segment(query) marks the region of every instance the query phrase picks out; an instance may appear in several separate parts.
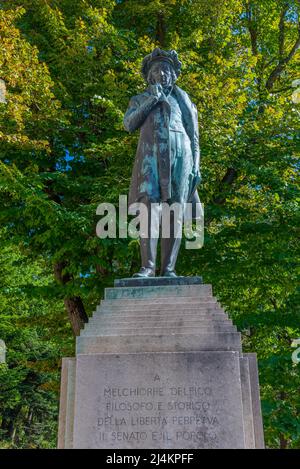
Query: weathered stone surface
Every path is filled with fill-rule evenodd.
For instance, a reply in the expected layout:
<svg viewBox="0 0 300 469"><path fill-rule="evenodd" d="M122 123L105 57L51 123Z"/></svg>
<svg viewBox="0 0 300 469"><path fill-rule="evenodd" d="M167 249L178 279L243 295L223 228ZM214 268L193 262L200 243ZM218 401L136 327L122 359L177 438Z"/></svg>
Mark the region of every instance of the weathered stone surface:
<svg viewBox="0 0 300 469"><path fill-rule="evenodd" d="M228 351L232 350L241 352L241 338L240 333L216 333L218 332L199 334L184 333L171 335L166 332L160 335L139 334L131 335L126 334L122 335L119 334L107 336L95 336L87 337L82 335L76 339L76 348L77 354L110 353L127 353L149 352L153 351L157 352L161 351L165 352L174 351Z"/></svg>
<svg viewBox="0 0 300 469"><path fill-rule="evenodd" d="M110 311L104 310L97 310L91 318L89 318L89 322L93 321L97 321L104 318L109 321L113 321L117 319L127 321L131 317L136 318L142 320L154 318L170 319L170 320L178 318L189 319L187 318L195 317L209 320L218 319L231 321L226 314L222 310L213 308L209 309L200 309L191 309L185 310L179 309L169 310L165 309L151 310L147 311L143 310L134 310L126 309L125 311L119 310Z"/></svg>
<svg viewBox="0 0 300 469"><path fill-rule="evenodd" d="M167 321L186 320L194 318L197 318L198 321L202 321L225 320L230 321L227 316L223 313L216 311L207 311L199 312L196 310L191 310L187 312L178 311L174 311L174 313L166 311L154 312L156 311L144 312L137 311L129 312L119 312L113 313L104 311L99 314L94 314L87 324L106 321L109 323L121 321L124 322L124 321L128 322L132 318L134 322L136 320L143 322L150 322L151 320L162 321Z"/></svg>
<svg viewBox="0 0 300 469"><path fill-rule="evenodd" d="M259 389L259 383L257 362L256 353L248 353L247 356L249 361L250 383L251 387L252 405L253 419L255 442L255 449L264 449L264 438L262 417L260 400Z"/></svg>
<svg viewBox="0 0 300 469"><path fill-rule="evenodd" d="M76 358L63 358L62 363L61 381L60 404L59 422L58 441L58 449L69 449L73 448L73 437L74 415L75 389Z"/></svg>
<svg viewBox="0 0 300 469"><path fill-rule="evenodd" d="M190 277L179 276L175 277L163 277L141 278L131 278L117 279L113 282L115 287L129 287L135 286L139 287L146 286L154 286L177 285L196 285L204 283L202 277L196 276Z"/></svg>
<svg viewBox="0 0 300 469"><path fill-rule="evenodd" d="M125 318L130 316L134 316L142 318L155 317L187 317L193 315L197 315L200 317L219 317L221 318L228 317L223 311L217 308L213 308L199 309L194 307L189 309L177 308L172 309L174 310L162 309L152 309L148 308L142 309L127 309L123 310L119 309L111 310L107 310L105 309L96 311L91 319L96 320L101 317L105 317L113 319L120 318Z"/></svg>
<svg viewBox="0 0 300 469"><path fill-rule="evenodd" d="M173 353L150 353L107 355L81 355L77 357L75 418L74 429L74 448L190 448L245 448L239 362L239 354L235 352L208 352Z"/></svg>
<svg viewBox="0 0 300 469"><path fill-rule="evenodd" d="M251 391L250 378L249 366L249 362L247 354L240 358L241 382L242 391L243 409L243 418L245 433L245 447L249 449L255 449L255 440L253 422L253 412Z"/></svg>
<svg viewBox="0 0 300 469"><path fill-rule="evenodd" d="M135 336L140 333L150 335L160 335L164 334L166 329L163 327L144 327L141 332L139 328L127 328L115 327L114 329L108 328L99 328L95 330L87 331L84 335L85 337L90 336L100 335L105 336L118 335L122 335ZM204 327L185 327L175 328L169 327L168 333L171 335L182 334L190 334L192 333L202 335L215 332L219 333L223 333L236 332L236 329L230 326L228 327L219 326L211 327L210 326Z"/></svg>
<svg viewBox="0 0 300 469"><path fill-rule="evenodd" d="M183 304L187 306L194 304L197 306L206 305L207 302L212 302L215 304L219 304L213 296L208 294L204 294L201 296L195 297L182 295L174 297L175 296L166 296L143 298L131 298L109 299L101 300L100 304L97 308L104 306L112 306L112 307L141 305L168 305Z"/></svg>
<svg viewBox="0 0 300 469"><path fill-rule="evenodd" d="M59 447L152 448L264 448L256 359L255 354L242 354L241 335L213 296L210 285L194 285L179 285L131 287L119 287L106 290L106 296L76 341L76 360L66 359L63 363L60 418ZM122 389L129 386L151 387L150 378L154 372L165 380L163 385L165 390L172 381L177 388L192 387L199 383L210 383L215 397L209 404L213 407L222 398L223 407L214 410L217 421L195 409L178 409L178 417L168 408L156 415L153 408L149 414L143 408L133 418L138 420L126 422L133 415L121 416L125 421L119 422L118 429L109 414L103 415L105 403L101 397L104 386ZM172 401L167 392L162 398L165 406ZM162 412L169 413L163 426ZM105 425L97 419L108 418ZM76 418L73 432L74 408ZM198 422L192 418L199 415Z"/></svg>
<svg viewBox="0 0 300 469"><path fill-rule="evenodd" d="M114 324L111 324L111 318L102 318L93 319L87 323L84 330L98 327L105 327L110 328L118 326L119 327L129 328L144 327L181 327L202 326L200 327L209 326L232 326L232 324L229 320L220 318L216 319L216 315L214 318L209 318L204 316L201 318L195 316L191 318L189 317L185 318L179 317L168 317L170 318L154 317L146 318L137 317L133 319L127 318L123 319L115 318Z"/></svg>
<svg viewBox="0 0 300 469"><path fill-rule="evenodd" d="M133 287L107 288L105 290L105 300L114 299L124 299L128 298L132 299L149 298L156 298L170 296L174 298L178 296L188 296L197 298L212 294L211 285L181 285L171 286L167 285L169 286Z"/></svg>
<svg viewBox="0 0 300 469"><path fill-rule="evenodd" d="M168 312L177 311L189 311L192 309L200 311L208 311L213 310L222 311L217 303L213 301L199 304L171 304L173 303L160 305L161 304L144 304L142 305L138 304L128 305L124 305L124 306L120 304L116 305L108 305L104 304L97 308L97 311L105 311L109 312L123 311L121 312L132 311L148 312L155 311L164 311Z"/></svg>

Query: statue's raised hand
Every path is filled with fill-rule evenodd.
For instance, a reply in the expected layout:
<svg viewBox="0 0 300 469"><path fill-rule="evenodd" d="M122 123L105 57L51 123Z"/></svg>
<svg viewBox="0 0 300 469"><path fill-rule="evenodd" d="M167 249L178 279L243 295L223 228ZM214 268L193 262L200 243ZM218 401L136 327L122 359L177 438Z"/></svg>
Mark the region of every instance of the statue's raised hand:
<svg viewBox="0 0 300 469"><path fill-rule="evenodd" d="M150 90L150 93L157 98L157 102L158 102L162 101L166 99L165 94L164 94L162 85L159 83L157 83L149 86Z"/></svg>

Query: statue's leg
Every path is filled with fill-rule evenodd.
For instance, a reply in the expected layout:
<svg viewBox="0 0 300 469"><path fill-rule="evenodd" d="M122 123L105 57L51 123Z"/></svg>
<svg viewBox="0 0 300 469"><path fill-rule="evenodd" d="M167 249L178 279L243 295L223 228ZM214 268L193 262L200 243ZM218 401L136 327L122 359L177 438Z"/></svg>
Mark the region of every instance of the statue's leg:
<svg viewBox="0 0 300 469"><path fill-rule="evenodd" d="M170 201L170 205L175 202L182 206L181 218L184 210L184 202L186 202L189 188L189 177L192 170L193 158L189 137L185 133L179 132L170 132L171 160L171 177L172 197ZM161 275L166 276L176 276L175 267L181 243L182 225L183 220L178 218L178 213L171 211L170 224L170 238L162 238L161 243ZM177 233L174 231L176 226L179 228Z"/></svg>
<svg viewBox="0 0 300 469"><path fill-rule="evenodd" d="M180 247L181 243L181 237L176 237L175 229L174 224L174 219L176 218L173 211L171 211L170 216L170 238L161 238L161 275L166 276L175 277L176 275L175 271L175 267Z"/></svg>
<svg viewBox="0 0 300 469"><path fill-rule="evenodd" d="M148 212L148 226L147 231L148 237L140 237L140 243L141 261L142 265L140 271L132 276L136 277L151 277L155 276L156 262L157 248L159 231L160 215L160 211L159 207L152 207L151 211L151 204L147 198L140 200L147 206Z"/></svg>

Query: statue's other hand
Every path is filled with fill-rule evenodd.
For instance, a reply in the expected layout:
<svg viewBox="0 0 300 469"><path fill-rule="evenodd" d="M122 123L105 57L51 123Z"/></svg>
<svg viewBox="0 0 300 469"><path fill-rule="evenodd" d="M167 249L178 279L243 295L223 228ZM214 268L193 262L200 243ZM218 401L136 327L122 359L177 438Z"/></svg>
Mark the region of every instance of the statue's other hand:
<svg viewBox="0 0 300 469"><path fill-rule="evenodd" d="M200 171L198 167L194 167L192 171L193 178L198 180L201 181L201 175Z"/></svg>

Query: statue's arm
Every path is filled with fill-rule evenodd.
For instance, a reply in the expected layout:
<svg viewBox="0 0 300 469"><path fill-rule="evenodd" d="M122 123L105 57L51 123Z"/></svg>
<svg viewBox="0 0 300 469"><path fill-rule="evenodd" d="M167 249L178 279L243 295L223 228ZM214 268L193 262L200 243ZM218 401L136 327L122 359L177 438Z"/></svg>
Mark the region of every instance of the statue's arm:
<svg viewBox="0 0 300 469"><path fill-rule="evenodd" d="M123 122L125 128L128 132L132 132L139 128L142 125L149 113L157 103L159 99L158 96L150 95L141 105L135 97L131 98L128 108L125 114Z"/></svg>

